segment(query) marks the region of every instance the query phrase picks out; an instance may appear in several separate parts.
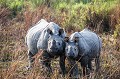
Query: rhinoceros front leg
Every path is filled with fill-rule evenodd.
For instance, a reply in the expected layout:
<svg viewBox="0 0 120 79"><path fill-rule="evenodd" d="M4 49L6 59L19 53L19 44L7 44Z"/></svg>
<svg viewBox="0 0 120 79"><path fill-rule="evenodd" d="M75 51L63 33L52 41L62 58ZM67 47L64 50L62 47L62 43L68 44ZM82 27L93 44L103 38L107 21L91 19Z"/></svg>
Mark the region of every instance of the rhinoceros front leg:
<svg viewBox="0 0 120 79"><path fill-rule="evenodd" d="M35 56L30 52L32 51L28 51L28 55L29 65L27 68L28 69L32 68L34 60L36 59L32 57Z"/></svg>
<svg viewBox="0 0 120 79"><path fill-rule="evenodd" d="M65 56L63 54L61 57L60 55L60 59L59 62L62 73L62 75L64 78L66 73L65 64Z"/></svg>
<svg viewBox="0 0 120 79"><path fill-rule="evenodd" d="M48 55L47 51L43 51L43 53L40 59L44 72L45 70L45 75L47 75L47 77L50 77L51 73L52 74L51 61L49 54Z"/></svg>
<svg viewBox="0 0 120 79"><path fill-rule="evenodd" d="M68 59L70 67L70 69L68 73L69 73L69 76L75 79L79 78L78 65L75 61L76 60L73 60L69 58Z"/></svg>
<svg viewBox="0 0 120 79"><path fill-rule="evenodd" d="M81 59L81 64L83 71L82 69L83 75L84 76L85 76L89 74L88 72L87 65L88 67L89 57L87 56L83 56Z"/></svg>

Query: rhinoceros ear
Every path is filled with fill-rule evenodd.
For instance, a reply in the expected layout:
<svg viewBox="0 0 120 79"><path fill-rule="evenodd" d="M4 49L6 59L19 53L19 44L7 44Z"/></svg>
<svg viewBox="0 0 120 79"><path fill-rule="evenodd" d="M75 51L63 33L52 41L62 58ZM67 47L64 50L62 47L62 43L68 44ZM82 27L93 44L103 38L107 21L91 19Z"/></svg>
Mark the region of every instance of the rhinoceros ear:
<svg viewBox="0 0 120 79"><path fill-rule="evenodd" d="M69 40L69 37L65 37L64 40L66 42L70 41Z"/></svg>
<svg viewBox="0 0 120 79"><path fill-rule="evenodd" d="M79 42L79 37L75 37L74 40L74 42L77 42L75 43Z"/></svg>
<svg viewBox="0 0 120 79"><path fill-rule="evenodd" d="M59 35L61 35L65 32L64 31L63 29L59 29Z"/></svg>
<svg viewBox="0 0 120 79"><path fill-rule="evenodd" d="M47 32L52 35L53 34L51 30L49 29L47 29Z"/></svg>

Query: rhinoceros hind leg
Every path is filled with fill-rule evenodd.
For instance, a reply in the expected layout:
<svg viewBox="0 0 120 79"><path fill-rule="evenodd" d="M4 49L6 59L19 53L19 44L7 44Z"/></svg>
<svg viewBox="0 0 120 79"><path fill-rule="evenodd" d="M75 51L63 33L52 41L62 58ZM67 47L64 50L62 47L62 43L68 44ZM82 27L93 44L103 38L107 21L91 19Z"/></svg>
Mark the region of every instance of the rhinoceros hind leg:
<svg viewBox="0 0 120 79"><path fill-rule="evenodd" d="M96 72L98 72L100 68L100 60L98 56L95 60L96 70Z"/></svg>
<svg viewBox="0 0 120 79"><path fill-rule="evenodd" d="M33 58L34 55L30 52L32 51L28 51L28 56L29 66L28 64L27 70L31 69L33 65L35 58Z"/></svg>
<svg viewBox="0 0 120 79"><path fill-rule="evenodd" d="M92 70L92 63L90 59L88 62L88 67L90 70L91 72Z"/></svg>

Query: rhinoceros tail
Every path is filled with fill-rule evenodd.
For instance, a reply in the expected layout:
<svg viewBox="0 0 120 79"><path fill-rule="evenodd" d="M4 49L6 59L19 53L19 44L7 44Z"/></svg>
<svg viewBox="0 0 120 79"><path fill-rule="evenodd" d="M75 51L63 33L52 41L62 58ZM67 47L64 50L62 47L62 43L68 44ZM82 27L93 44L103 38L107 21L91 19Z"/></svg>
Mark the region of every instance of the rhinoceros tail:
<svg viewBox="0 0 120 79"><path fill-rule="evenodd" d="M25 35L25 43L27 46L27 37Z"/></svg>
<svg viewBox="0 0 120 79"><path fill-rule="evenodd" d="M99 45L99 53L101 51L101 47L102 47L101 43L101 39L98 35Z"/></svg>

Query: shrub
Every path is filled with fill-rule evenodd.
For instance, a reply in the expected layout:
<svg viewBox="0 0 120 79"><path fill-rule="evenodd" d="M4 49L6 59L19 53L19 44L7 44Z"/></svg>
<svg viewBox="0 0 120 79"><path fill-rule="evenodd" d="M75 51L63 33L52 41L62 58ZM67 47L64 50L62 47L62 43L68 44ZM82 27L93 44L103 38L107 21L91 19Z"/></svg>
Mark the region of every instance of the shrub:
<svg viewBox="0 0 120 79"><path fill-rule="evenodd" d="M0 3L2 7L5 7L11 9L12 15L12 16L16 16L18 12L21 12L23 8L24 4L24 0L1 0Z"/></svg>

